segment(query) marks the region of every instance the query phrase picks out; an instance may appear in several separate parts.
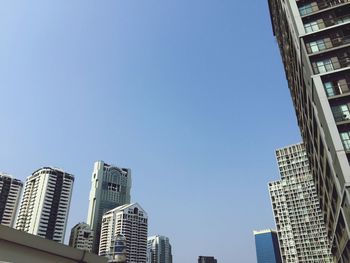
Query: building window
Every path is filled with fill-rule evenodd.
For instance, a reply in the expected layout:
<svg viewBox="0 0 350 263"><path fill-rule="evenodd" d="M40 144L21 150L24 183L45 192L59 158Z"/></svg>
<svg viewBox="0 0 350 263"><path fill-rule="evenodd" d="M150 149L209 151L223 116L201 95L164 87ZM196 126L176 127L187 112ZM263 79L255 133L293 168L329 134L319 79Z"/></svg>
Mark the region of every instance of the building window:
<svg viewBox="0 0 350 263"><path fill-rule="evenodd" d="M337 95L335 94L335 90L333 84L331 82L327 82L325 83L324 84L325 90L328 97L333 96Z"/></svg>
<svg viewBox="0 0 350 263"><path fill-rule="evenodd" d="M326 49L325 41L322 39L323 40L319 40L312 42L309 43L310 47L310 49L311 53L315 53Z"/></svg>
<svg viewBox="0 0 350 263"><path fill-rule="evenodd" d="M341 105L334 107L332 107L333 114L336 121L342 121L349 120L350 118L350 113L349 108L347 104L343 105Z"/></svg>
<svg viewBox="0 0 350 263"><path fill-rule="evenodd" d="M345 151L349 152L350 150L350 131L346 132L344 132L340 133L341 138L343 145L345 149Z"/></svg>
<svg viewBox="0 0 350 263"><path fill-rule="evenodd" d="M310 3L311 4L307 4L301 7L299 7L299 11L301 16L303 16L309 14L313 12L312 4Z"/></svg>
<svg viewBox="0 0 350 263"><path fill-rule="evenodd" d="M306 33L314 32L315 31L319 30L319 26L317 22L315 20L314 22L308 23L307 22L304 26Z"/></svg>
<svg viewBox="0 0 350 263"><path fill-rule="evenodd" d="M116 183L110 183L109 181L108 186L108 190L111 191L119 192L120 190L120 185L114 184Z"/></svg>
<svg viewBox="0 0 350 263"><path fill-rule="evenodd" d="M350 15L345 15L347 16L339 17L337 19L336 24L341 24L347 22L349 22L350 20Z"/></svg>
<svg viewBox="0 0 350 263"><path fill-rule="evenodd" d="M334 69L333 66L331 59L327 59L325 60L316 62L316 68L317 66L318 73L324 73L330 71L332 71Z"/></svg>

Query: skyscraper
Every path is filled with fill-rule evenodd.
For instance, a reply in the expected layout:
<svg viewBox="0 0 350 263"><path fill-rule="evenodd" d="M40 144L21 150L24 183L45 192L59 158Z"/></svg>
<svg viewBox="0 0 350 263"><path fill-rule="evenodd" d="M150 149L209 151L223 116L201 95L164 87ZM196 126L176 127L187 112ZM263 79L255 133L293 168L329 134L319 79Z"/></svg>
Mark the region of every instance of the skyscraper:
<svg viewBox="0 0 350 263"><path fill-rule="evenodd" d="M280 181L269 183L269 189L277 230L282 259L284 263L307 262L318 262L331 263L333 260L331 255L329 242L314 184L310 170L309 163L303 144L297 144L276 150L276 155L281 177Z"/></svg>
<svg viewBox="0 0 350 263"><path fill-rule="evenodd" d="M337 262L350 262L350 187L350 168L349 164L350 154L350 67L350 50L349 46L350 36L350 0L298 0L268 0L273 28L281 53L287 78L299 125L310 163L311 170L327 229L327 235L331 242L332 254L336 256Z"/></svg>
<svg viewBox="0 0 350 263"><path fill-rule="evenodd" d="M122 234L126 240L127 263L146 263L147 257L147 243L148 221L147 213L143 210L139 204L134 203L121 206L113 209L104 214L102 222L101 234L99 252L99 256L108 256L111 260L114 255L112 254L113 248L113 241L117 235Z"/></svg>
<svg viewBox="0 0 350 263"><path fill-rule="evenodd" d="M63 243L64 239L70 204L74 179L74 176L56 168L44 167L34 172L27 178L16 224L16 229L59 242Z"/></svg>
<svg viewBox="0 0 350 263"><path fill-rule="evenodd" d="M23 187L23 183L19 180L15 179L11 176L7 174L0 173L0 224L12 227L14 226L17 210L20 199L21 192Z"/></svg>
<svg viewBox="0 0 350 263"><path fill-rule="evenodd" d="M172 263L172 253L171 246L169 240L169 238L164 236L160 236L156 235L158 236L153 236L148 238L147 243L147 263Z"/></svg>
<svg viewBox="0 0 350 263"><path fill-rule="evenodd" d="M280 252L279 244L278 241L277 232L273 230L269 229L265 230L259 231L254 231L256 250L257 259L257 263L282 263Z"/></svg>
<svg viewBox="0 0 350 263"><path fill-rule="evenodd" d="M94 233L93 252L97 254L99 250L99 246L101 226L102 218L103 214L112 209L122 205L130 203L131 177L131 171L132 170L109 165L101 161L97 161L94 165L90 195L89 200L89 205L87 221Z"/></svg>
<svg viewBox="0 0 350 263"><path fill-rule="evenodd" d="M93 238L93 232L88 224L82 222L77 224L72 228L70 236L69 245L70 246L78 249L83 250L90 252L91 252L92 248Z"/></svg>
<svg viewBox="0 0 350 263"><path fill-rule="evenodd" d="M217 261L214 257L208 256L199 256L198 261L198 263L217 263Z"/></svg>

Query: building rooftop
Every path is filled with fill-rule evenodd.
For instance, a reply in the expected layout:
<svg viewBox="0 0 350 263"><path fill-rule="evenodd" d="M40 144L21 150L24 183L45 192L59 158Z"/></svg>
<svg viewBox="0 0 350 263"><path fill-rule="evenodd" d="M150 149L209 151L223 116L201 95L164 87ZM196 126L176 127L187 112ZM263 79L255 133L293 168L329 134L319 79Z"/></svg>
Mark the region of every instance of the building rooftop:
<svg viewBox="0 0 350 263"><path fill-rule="evenodd" d="M25 262L48 263L101 263L107 263L107 258L99 256L80 250L46 239L17 230L6 226L0 225L0 253L2 261L15 262Z"/></svg>

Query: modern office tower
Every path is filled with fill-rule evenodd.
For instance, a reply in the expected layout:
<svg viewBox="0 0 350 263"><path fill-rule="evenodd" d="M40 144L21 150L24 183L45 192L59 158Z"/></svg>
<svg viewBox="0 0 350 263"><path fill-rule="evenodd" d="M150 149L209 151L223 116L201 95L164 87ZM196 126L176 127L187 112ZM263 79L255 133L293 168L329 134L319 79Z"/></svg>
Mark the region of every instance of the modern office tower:
<svg viewBox="0 0 350 263"><path fill-rule="evenodd" d="M74 176L56 168L48 167L43 167L28 177L25 183L24 192L20 206L19 212L16 223L16 228L19 230L43 237L58 242L63 243L64 239L70 204L74 180Z"/></svg>
<svg viewBox="0 0 350 263"><path fill-rule="evenodd" d="M134 203L132 204L128 204L112 209L103 215L99 251L99 256L108 256L111 260L114 256L112 252L113 241L117 235L122 235L125 237L126 241L127 263L146 263L147 257L147 242L148 220L147 214L138 203Z"/></svg>
<svg viewBox="0 0 350 263"><path fill-rule="evenodd" d="M93 232L88 224L82 222L77 224L72 228L70 236L69 245L70 246L78 249L83 250L90 252L91 252L92 248L93 238Z"/></svg>
<svg viewBox="0 0 350 263"><path fill-rule="evenodd" d="M132 170L109 165L101 161L97 161L94 165L90 195L89 200L89 207L87 221L94 233L94 239L92 252L97 254L99 250L99 246L101 226L102 218L103 214L112 209L122 205L130 203L131 177L131 171Z"/></svg>
<svg viewBox="0 0 350 263"><path fill-rule="evenodd" d="M265 230L259 231L253 231L255 238L256 251L257 259L257 263L282 263L281 258L279 245L278 240L277 232L273 230L269 229Z"/></svg>
<svg viewBox="0 0 350 263"><path fill-rule="evenodd" d="M282 261L285 263L308 262L333 262L333 258L331 255L329 242L324 222L310 168L306 152L303 144L297 144L276 150L276 156L281 177L280 181L273 182L269 183L269 190L277 229Z"/></svg>
<svg viewBox="0 0 350 263"><path fill-rule="evenodd" d="M172 263L172 255L171 246L169 242L169 238L168 238L164 236L160 236L156 236L148 237L147 242L147 263Z"/></svg>
<svg viewBox="0 0 350 263"><path fill-rule="evenodd" d="M19 180L15 179L11 176L7 174L0 173L0 224L7 226L12 227L14 226L17 210L20 199L21 192L23 187L23 183Z"/></svg>
<svg viewBox="0 0 350 263"><path fill-rule="evenodd" d="M315 185L327 229L327 233L332 249L332 254L336 256L337 262L350 262L350 187L350 168L349 164L350 154L350 56L350 4L349 0L268 0L273 28L273 32L279 45L290 90L303 140L305 144Z"/></svg>
<svg viewBox="0 0 350 263"><path fill-rule="evenodd" d="M204 256L199 256L198 261L198 263L217 263L217 261L214 257Z"/></svg>

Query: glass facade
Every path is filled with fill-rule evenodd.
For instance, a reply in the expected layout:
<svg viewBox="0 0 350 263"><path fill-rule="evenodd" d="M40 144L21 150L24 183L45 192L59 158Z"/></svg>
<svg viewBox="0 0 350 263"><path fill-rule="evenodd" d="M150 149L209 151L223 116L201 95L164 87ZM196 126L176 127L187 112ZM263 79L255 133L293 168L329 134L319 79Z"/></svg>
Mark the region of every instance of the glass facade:
<svg viewBox="0 0 350 263"><path fill-rule="evenodd" d="M257 262L258 263L282 263L280 253L278 241L277 234L275 231L269 230L265 230L263 231L254 231L256 248Z"/></svg>

